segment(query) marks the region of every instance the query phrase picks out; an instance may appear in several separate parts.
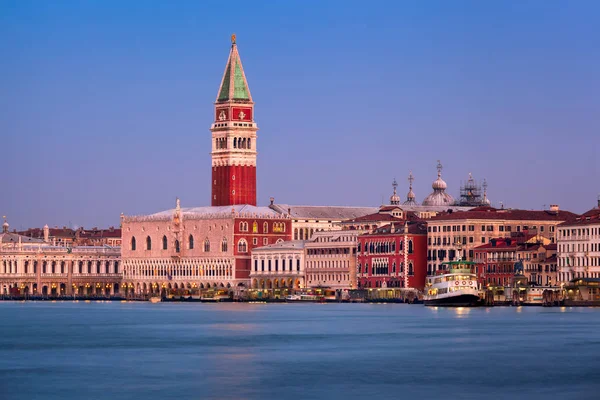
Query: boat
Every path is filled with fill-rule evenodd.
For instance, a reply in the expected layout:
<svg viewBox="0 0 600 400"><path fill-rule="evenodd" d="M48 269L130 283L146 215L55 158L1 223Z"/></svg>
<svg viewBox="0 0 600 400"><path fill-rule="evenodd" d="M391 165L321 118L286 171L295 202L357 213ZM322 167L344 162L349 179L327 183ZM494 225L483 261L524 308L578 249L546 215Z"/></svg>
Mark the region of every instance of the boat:
<svg viewBox="0 0 600 400"><path fill-rule="evenodd" d="M153 296L149 298L149 301L152 303L156 303L161 302L162 298L157 296Z"/></svg>
<svg viewBox="0 0 600 400"><path fill-rule="evenodd" d="M423 301L424 305L429 306L442 306L469 307L481 305L481 300L478 289L477 276L472 270L477 263L469 261L464 261L460 260L447 262L441 265L446 268L438 272L438 275L427 277L427 279Z"/></svg>
<svg viewBox="0 0 600 400"><path fill-rule="evenodd" d="M299 301L301 300L301 296L299 295L289 295L285 297L286 302L287 301Z"/></svg>

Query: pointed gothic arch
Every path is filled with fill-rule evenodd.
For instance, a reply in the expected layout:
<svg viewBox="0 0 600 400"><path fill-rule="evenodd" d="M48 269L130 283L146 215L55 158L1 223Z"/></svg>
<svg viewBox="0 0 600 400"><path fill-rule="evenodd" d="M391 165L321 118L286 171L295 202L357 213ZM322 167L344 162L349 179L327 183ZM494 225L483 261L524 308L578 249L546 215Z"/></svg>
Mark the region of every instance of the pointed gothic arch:
<svg viewBox="0 0 600 400"><path fill-rule="evenodd" d="M188 247L190 250L194 249L194 238L192 234L190 234L188 238Z"/></svg>
<svg viewBox="0 0 600 400"><path fill-rule="evenodd" d="M224 237L221 243L221 251L223 252L227 252L228 248L228 245L227 238Z"/></svg>
<svg viewBox="0 0 600 400"><path fill-rule="evenodd" d="M210 252L210 241L207 237L204 242L204 252Z"/></svg>
<svg viewBox="0 0 600 400"><path fill-rule="evenodd" d="M151 237L149 236L147 236L146 241L146 250L151 250L152 248L152 244Z"/></svg>
<svg viewBox="0 0 600 400"><path fill-rule="evenodd" d="M167 250L168 245L168 241L166 235L163 235L162 242L162 248L163 250Z"/></svg>
<svg viewBox="0 0 600 400"><path fill-rule="evenodd" d="M130 244L131 246L131 250L134 251L136 250L136 240L134 236L132 236Z"/></svg>

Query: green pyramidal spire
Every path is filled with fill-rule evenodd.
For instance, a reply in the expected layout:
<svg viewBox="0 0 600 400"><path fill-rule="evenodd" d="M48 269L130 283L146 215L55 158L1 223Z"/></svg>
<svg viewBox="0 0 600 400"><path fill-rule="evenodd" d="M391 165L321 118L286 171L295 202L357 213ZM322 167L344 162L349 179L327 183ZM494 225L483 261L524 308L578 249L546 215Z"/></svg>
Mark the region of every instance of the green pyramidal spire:
<svg viewBox="0 0 600 400"><path fill-rule="evenodd" d="M252 102L252 98L248 86L237 48L235 35L232 35L232 45L217 99L217 102L237 101L244 102Z"/></svg>

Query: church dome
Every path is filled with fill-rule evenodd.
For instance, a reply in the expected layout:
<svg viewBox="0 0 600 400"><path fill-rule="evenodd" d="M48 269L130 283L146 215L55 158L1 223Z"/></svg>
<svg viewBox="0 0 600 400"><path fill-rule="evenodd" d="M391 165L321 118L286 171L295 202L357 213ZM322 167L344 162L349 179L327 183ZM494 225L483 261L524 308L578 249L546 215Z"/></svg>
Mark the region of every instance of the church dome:
<svg viewBox="0 0 600 400"><path fill-rule="evenodd" d="M393 205L399 205L400 203L400 198L398 194L397 193L397 187L398 185L395 178L392 184L393 188L393 193L390 197L390 204Z"/></svg>
<svg viewBox="0 0 600 400"><path fill-rule="evenodd" d="M414 180L414 175L413 177L412 171L410 171L408 179L409 185L409 191L407 195L407 200L402 204L405 205L410 206L414 206L418 205L416 201L416 196L412 189L412 184Z"/></svg>
<svg viewBox="0 0 600 400"><path fill-rule="evenodd" d="M423 201L422 206L448 206L453 205L455 201L453 197L449 194L445 192L447 185L445 181L441 177L442 164L438 161L437 170L438 168L438 176L436 180L432 183L433 192L426 197Z"/></svg>
<svg viewBox="0 0 600 400"><path fill-rule="evenodd" d="M446 182L442 179L441 178L441 174L438 174L438 176L437 180L433 182L432 187L435 190L444 190L448 187L447 186Z"/></svg>

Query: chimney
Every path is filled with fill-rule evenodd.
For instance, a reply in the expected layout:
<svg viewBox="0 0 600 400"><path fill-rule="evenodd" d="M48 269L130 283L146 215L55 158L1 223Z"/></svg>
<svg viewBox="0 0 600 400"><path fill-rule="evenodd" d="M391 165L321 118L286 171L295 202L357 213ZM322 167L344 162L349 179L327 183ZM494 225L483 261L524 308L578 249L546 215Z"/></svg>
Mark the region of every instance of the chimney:
<svg viewBox="0 0 600 400"><path fill-rule="evenodd" d="M550 211L553 212L558 213L559 211L559 205L555 204L551 204L550 207Z"/></svg>
<svg viewBox="0 0 600 400"><path fill-rule="evenodd" d="M271 206L274 205L274 199L275 201L274 197L270 197L270 204Z"/></svg>

